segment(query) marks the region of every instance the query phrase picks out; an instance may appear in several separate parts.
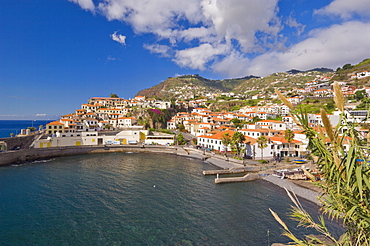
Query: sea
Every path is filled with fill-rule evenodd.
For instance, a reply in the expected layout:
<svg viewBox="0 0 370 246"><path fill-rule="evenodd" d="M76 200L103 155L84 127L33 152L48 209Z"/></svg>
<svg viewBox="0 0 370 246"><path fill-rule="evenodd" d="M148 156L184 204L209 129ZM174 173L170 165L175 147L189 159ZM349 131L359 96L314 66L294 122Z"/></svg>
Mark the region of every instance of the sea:
<svg viewBox="0 0 370 246"><path fill-rule="evenodd" d="M209 163L196 159L167 154L139 153L105 153L62 157L20 165L0 167L0 245L154 245L171 245L180 246L203 245L270 245L277 242L284 243L290 241L282 234L283 230L270 213L269 208L278 213L282 220L299 236L315 233L298 226L288 215L292 204L284 190L263 180L242 183L214 184L215 176L203 176L202 171L217 168ZM316 218L319 208L311 202L301 199L302 206ZM328 223L331 230L339 235L340 231L336 223Z"/></svg>
<svg viewBox="0 0 370 246"><path fill-rule="evenodd" d="M39 126L41 126L45 127L47 123L51 122L53 120L0 120L0 138L6 138L10 137L11 132L15 136L21 133L21 129L26 129L29 127L34 127L39 130Z"/></svg>

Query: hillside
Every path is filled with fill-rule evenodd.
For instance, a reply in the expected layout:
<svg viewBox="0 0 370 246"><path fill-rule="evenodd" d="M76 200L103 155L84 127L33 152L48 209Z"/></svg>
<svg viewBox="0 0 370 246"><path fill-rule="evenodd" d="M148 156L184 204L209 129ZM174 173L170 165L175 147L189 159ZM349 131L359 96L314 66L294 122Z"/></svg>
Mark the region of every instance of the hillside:
<svg viewBox="0 0 370 246"><path fill-rule="evenodd" d="M345 64L342 68L337 68L335 75L332 80L343 81L350 81L351 83L350 82L351 85L360 86L364 86L368 84L368 80L360 80L354 79L356 80L351 80L350 77L355 74L364 71L370 71L370 58L367 58L358 64L354 65L349 64Z"/></svg>
<svg viewBox="0 0 370 246"><path fill-rule="evenodd" d="M296 70L291 70L292 72L287 72L275 73L263 78L253 78L245 81L238 86L234 88L233 92L242 94L251 95L262 93L263 94L268 94L272 92L277 88L280 88L281 90L288 91L295 89L303 88L305 83L311 81L315 80L320 77L330 77L335 73L331 72L309 71L303 72Z"/></svg>
<svg viewBox="0 0 370 246"><path fill-rule="evenodd" d="M275 73L265 77L259 77L251 76L239 78L216 80L212 80L204 78L198 75L186 75L172 78L170 77L161 83L150 88L139 91L136 96L145 96L148 98L154 97L168 100L173 99L182 100L203 97L209 94L221 93L226 92L231 92L242 95L246 98L250 98L254 95L269 95L277 88L283 91L293 91L296 89L304 88L306 82L315 81L345 81L349 82L348 84L362 87L370 83L368 79L356 80L358 79L351 80L351 75L361 72L365 70L370 71L370 59L365 59L357 65L346 64L335 72L331 69L325 68L317 68L305 71L293 69L286 72Z"/></svg>
<svg viewBox="0 0 370 246"><path fill-rule="evenodd" d="M247 80L251 78L256 78L255 76L251 76L247 77L232 79L214 80L207 79L202 77L198 75L186 75L177 77L174 78L170 77L166 80L157 85L150 88L139 91L136 96L146 96L147 98L156 97L164 99L184 99L193 98L204 95L210 93L216 93L229 92L239 85L243 83Z"/></svg>

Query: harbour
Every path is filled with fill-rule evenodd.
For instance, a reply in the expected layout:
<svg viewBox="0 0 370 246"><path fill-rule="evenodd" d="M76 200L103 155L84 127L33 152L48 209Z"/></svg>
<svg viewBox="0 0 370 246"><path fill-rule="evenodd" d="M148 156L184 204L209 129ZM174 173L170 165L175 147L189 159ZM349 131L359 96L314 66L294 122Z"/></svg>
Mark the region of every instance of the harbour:
<svg viewBox="0 0 370 246"><path fill-rule="evenodd" d="M284 243L288 240L280 235L282 231L269 212L268 207L280 212L291 227L296 228L286 215L290 202L284 191L278 187L262 180L251 182L216 185L213 181L215 177L202 175L202 171L214 169L214 166L199 159L169 154L115 152L61 157L44 162L31 163L14 166L8 166L0 168L0 195L3 199L0 211L3 227L9 229L0 231L0 244L5 245L21 245L26 243L34 245L95 245L99 244L152 245L266 245L267 241ZM307 201L302 201L303 205L311 211L317 211L317 206ZM298 233L306 233L298 229ZM268 229L270 234L268 239L267 234Z"/></svg>

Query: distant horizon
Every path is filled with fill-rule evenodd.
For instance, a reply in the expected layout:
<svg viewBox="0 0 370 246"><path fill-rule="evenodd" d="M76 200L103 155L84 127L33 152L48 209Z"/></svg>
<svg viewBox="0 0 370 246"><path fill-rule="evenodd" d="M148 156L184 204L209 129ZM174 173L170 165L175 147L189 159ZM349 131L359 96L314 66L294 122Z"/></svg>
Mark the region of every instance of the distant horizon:
<svg viewBox="0 0 370 246"><path fill-rule="evenodd" d="M0 116L0 120L7 120L11 121L14 120L31 121L54 121L59 119L61 117L59 116L60 117L50 118L27 118L32 116Z"/></svg>

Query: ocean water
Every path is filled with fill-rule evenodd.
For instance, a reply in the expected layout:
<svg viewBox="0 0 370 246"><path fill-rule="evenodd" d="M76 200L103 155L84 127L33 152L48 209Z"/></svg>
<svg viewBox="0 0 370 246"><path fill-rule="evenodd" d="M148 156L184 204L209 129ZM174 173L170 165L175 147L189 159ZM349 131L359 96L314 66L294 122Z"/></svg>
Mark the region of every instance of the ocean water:
<svg viewBox="0 0 370 246"><path fill-rule="evenodd" d="M41 124L44 128L45 127L47 123L51 122L51 120L0 120L0 138L6 138L10 137L11 132L15 136L21 132L21 129L26 129L29 127L35 127L37 130Z"/></svg>
<svg viewBox="0 0 370 246"><path fill-rule="evenodd" d="M264 181L259 181L219 185L214 184L214 177L201 175L202 171L216 168L199 160L170 155L142 153L110 153L62 157L43 162L39 162L17 166L0 167L0 225L0 245L213 245L269 245L274 242L288 242L287 238L281 236L282 230L267 208L273 209L297 234L308 233L305 229L295 229L297 223L290 220L286 215L291 204L284 190ZM302 204L311 213L316 213L318 208L312 203L302 200Z"/></svg>

